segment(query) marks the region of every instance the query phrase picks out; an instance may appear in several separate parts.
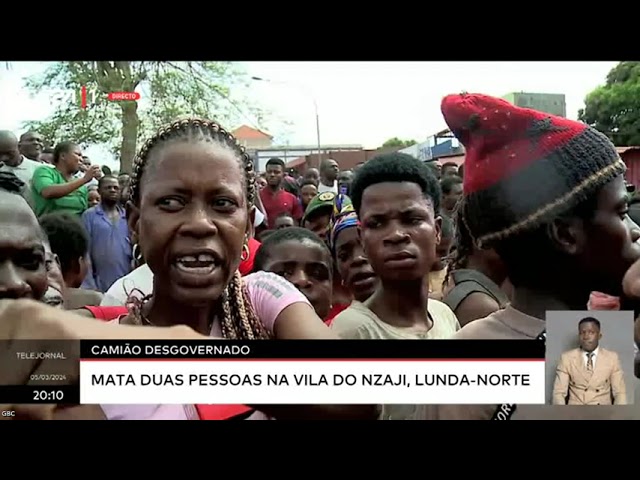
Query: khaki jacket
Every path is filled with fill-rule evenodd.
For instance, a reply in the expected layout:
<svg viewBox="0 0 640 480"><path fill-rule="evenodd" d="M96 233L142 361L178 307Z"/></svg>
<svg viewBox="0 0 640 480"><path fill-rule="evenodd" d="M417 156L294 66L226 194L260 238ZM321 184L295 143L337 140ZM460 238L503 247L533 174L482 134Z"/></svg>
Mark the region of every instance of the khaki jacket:
<svg viewBox="0 0 640 480"><path fill-rule="evenodd" d="M617 353L599 347L593 372L588 371L585 365L584 352L578 348L563 353L557 366L552 399L554 405L627 405L626 389L622 367Z"/></svg>
<svg viewBox="0 0 640 480"><path fill-rule="evenodd" d="M532 317L508 306L507 307L484 318L470 323L461 329L453 338L468 339L528 339L532 341L546 328L544 320ZM594 406L517 405L517 409L510 419L514 420L624 420L631 419L640 420L640 406L634 405L609 406L605 405ZM472 405L421 405L421 411L416 413L416 418L423 419L466 420L490 420L500 405ZM633 387L636 395L640 395L640 380L635 380Z"/></svg>

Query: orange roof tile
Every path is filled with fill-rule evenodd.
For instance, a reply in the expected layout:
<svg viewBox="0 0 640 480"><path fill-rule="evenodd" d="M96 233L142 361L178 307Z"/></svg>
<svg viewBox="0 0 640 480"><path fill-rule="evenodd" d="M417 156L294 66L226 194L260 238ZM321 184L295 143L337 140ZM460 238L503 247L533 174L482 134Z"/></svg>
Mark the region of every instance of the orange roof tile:
<svg viewBox="0 0 640 480"><path fill-rule="evenodd" d="M270 135L257 129L255 129L246 125L243 125L236 129L232 133L237 139L242 140L262 139L267 138L271 139L274 138Z"/></svg>

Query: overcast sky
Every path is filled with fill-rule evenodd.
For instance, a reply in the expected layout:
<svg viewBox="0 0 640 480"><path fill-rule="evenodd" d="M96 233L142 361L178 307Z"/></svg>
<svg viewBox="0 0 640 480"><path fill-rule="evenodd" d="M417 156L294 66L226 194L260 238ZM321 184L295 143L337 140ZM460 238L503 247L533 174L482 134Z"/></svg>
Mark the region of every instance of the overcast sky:
<svg viewBox="0 0 640 480"><path fill-rule="evenodd" d="M272 82L255 82L250 95L267 109L288 120L293 125L285 130L275 131L276 139L291 144L314 144L316 140L314 98L318 105L322 144L360 144L368 148L375 148L391 137L421 141L445 127L440 111L440 99L449 93L476 92L499 96L516 91L566 94L567 117L576 118L578 109L584 106L583 100L590 91L604 82L608 71L618 62L247 62L242 64L249 74L267 79ZM23 121L43 118L52 112L48 95L31 99L23 86L23 78L44 71L46 62L12 63L10 70L0 69L0 129L9 129L21 134ZM99 149L91 157L102 155Z"/></svg>

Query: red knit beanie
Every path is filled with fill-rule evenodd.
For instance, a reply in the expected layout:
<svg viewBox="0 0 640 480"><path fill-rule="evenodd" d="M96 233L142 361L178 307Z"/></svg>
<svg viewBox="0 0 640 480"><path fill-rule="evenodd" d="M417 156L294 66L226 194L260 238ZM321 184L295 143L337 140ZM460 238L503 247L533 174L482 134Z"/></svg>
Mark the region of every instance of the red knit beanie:
<svg viewBox="0 0 640 480"><path fill-rule="evenodd" d="M515 106L504 100L480 94L462 94L446 96L442 102L442 113L450 129L465 147L464 204L462 218L478 246L539 226L586 199L604 185L625 172L626 168L613 145L605 135L582 123L536 111Z"/></svg>

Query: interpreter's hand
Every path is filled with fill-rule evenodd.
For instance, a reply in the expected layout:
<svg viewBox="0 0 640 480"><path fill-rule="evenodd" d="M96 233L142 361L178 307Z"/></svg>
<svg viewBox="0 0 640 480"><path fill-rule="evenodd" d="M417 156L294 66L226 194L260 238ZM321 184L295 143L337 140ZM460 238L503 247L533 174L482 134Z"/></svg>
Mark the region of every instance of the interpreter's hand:
<svg viewBox="0 0 640 480"><path fill-rule="evenodd" d="M102 176L102 172L100 166L98 165L90 165L84 173L84 179L87 183L93 179L98 179Z"/></svg>
<svg viewBox="0 0 640 480"><path fill-rule="evenodd" d="M100 320L85 318L64 310L56 309L34 300L0 300L0 340L12 340L0 342L0 385L26 385L32 375L51 373L53 367L57 374L64 374L67 384L77 384L79 380L79 362L60 362L60 360L16 360L16 354L21 348L18 340L30 340L30 349L37 349L39 341L45 346L46 340L79 340L83 339L106 340L146 340L161 339L194 340L208 339L187 326L161 327L118 325L109 324ZM57 405L10 405L0 404L0 411L16 411L16 417L5 417L0 414L0 419L26 418L35 419L52 419L56 411ZM69 370L62 373L61 368ZM55 362L55 366L51 367L51 362Z"/></svg>

